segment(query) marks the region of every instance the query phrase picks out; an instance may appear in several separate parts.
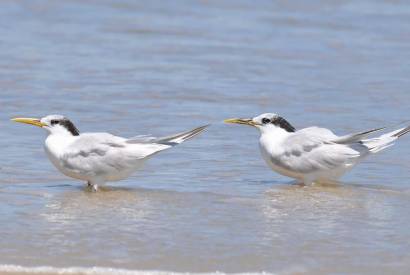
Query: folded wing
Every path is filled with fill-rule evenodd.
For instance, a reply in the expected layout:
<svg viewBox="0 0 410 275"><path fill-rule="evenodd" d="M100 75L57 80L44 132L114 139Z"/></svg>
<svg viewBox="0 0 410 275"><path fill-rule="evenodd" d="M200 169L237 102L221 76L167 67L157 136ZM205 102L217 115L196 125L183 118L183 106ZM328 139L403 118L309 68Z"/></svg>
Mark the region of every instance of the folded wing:
<svg viewBox="0 0 410 275"><path fill-rule="evenodd" d="M61 158L62 165L67 169L74 173L78 173L94 177L115 173L131 169L142 159L156 151L161 149L161 145L151 144L143 144L133 145L127 144L126 139L108 134L104 133L95 133L93 134L83 134L65 150L66 152Z"/></svg>
<svg viewBox="0 0 410 275"><path fill-rule="evenodd" d="M351 147L335 143L328 140L328 136L322 137L319 135L312 135L302 131L303 132L297 132L286 140L283 144L284 151L279 160L280 165L284 168L299 173L307 174L319 171L335 169L342 166L349 166L353 164L358 157L360 157L360 153L352 148Z"/></svg>

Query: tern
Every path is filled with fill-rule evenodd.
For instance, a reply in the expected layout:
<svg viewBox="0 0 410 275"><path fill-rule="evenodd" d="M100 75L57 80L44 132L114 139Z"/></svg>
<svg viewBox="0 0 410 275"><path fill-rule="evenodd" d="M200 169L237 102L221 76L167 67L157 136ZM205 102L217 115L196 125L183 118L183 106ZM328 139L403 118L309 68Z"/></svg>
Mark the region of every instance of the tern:
<svg viewBox="0 0 410 275"><path fill-rule="evenodd" d="M194 137L204 131L208 125L196 128L190 131L160 138L156 138L148 136L139 136L129 139L117 136L107 133L81 133L69 119L61 115L50 115L40 119L32 118L14 118L12 121L34 125L45 129L48 133L45 143L45 150L49 159L60 172L69 177L85 181L92 190L97 191L99 186L109 181L116 181L127 178L134 172L139 169L148 158L159 152L172 147Z"/></svg>
<svg viewBox="0 0 410 275"><path fill-rule="evenodd" d="M315 183L330 183L335 181L369 155L376 153L392 145L400 137L410 132L410 126L387 133L375 138L367 138L372 134L386 128L379 128L352 134L341 136L337 136L329 129L317 127L310 127L297 130L284 118L274 113L266 113L249 119L234 118L225 120L226 123L233 123L247 125L255 127L260 131L259 147L264 160L273 170L282 175L295 179L303 184L308 185Z"/></svg>

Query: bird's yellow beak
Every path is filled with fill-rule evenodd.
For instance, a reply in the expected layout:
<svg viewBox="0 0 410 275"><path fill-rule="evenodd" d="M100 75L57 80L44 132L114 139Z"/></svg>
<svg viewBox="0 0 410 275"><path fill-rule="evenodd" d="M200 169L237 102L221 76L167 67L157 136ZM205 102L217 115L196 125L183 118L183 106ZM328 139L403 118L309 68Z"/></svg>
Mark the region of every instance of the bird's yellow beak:
<svg viewBox="0 0 410 275"><path fill-rule="evenodd" d="M41 119L31 118L15 118L11 119L11 120L16 122L34 125L40 127L46 126L47 125L43 123L39 120Z"/></svg>
<svg viewBox="0 0 410 275"><path fill-rule="evenodd" d="M252 119L247 119L235 118L231 118L233 119L228 119L224 120L225 123L229 123L242 124L252 126L256 126L256 125L253 121Z"/></svg>

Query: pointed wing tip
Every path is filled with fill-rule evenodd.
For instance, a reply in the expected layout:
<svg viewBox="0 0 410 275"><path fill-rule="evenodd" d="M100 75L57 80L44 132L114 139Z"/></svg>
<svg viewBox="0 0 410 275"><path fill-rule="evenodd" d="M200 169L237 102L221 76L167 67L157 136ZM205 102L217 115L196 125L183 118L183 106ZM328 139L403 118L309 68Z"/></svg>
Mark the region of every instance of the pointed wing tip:
<svg viewBox="0 0 410 275"><path fill-rule="evenodd" d="M405 127L403 130L402 130L395 134L393 136L398 138L410 132L410 126Z"/></svg>
<svg viewBox="0 0 410 275"><path fill-rule="evenodd" d="M206 124L208 125L204 125L196 128L189 132L187 136L183 138L185 139L183 140L187 140L193 137L198 135L204 131L205 131L206 128L210 126L210 124Z"/></svg>
<svg viewBox="0 0 410 275"><path fill-rule="evenodd" d="M208 124L201 126L195 129L197 129L200 130L198 129L203 130L211 126L211 124Z"/></svg>
<svg viewBox="0 0 410 275"><path fill-rule="evenodd" d="M377 128L364 132L359 134L368 134L376 132L387 129L389 127L379 127L381 128Z"/></svg>
<svg viewBox="0 0 410 275"><path fill-rule="evenodd" d="M202 132L212 124L208 124L206 125L205 125L198 127L194 129L189 132L190 133L195 135L200 133Z"/></svg>

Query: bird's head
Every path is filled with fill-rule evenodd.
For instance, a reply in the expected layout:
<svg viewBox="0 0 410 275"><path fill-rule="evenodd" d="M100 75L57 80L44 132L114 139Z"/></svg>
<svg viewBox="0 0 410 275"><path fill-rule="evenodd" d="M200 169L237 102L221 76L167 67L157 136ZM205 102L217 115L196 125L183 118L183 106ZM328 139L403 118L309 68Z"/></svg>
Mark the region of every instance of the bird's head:
<svg viewBox="0 0 410 275"><path fill-rule="evenodd" d="M253 118L238 118L228 119L223 122L227 123L231 123L247 125L255 127L259 129L261 133L265 133L275 131L295 132L296 130L289 122L282 117L276 114L272 113L265 113L260 115Z"/></svg>
<svg viewBox="0 0 410 275"><path fill-rule="evenodd" d="M62 134L76 136L80 135L79 131L69 119L61 115L49 115L40 119L34 118L13 118L12 121L28 124L34 125L45 129L51 134Z"/></svg>

